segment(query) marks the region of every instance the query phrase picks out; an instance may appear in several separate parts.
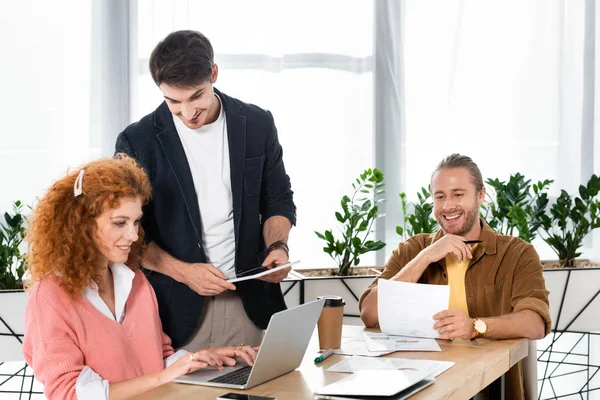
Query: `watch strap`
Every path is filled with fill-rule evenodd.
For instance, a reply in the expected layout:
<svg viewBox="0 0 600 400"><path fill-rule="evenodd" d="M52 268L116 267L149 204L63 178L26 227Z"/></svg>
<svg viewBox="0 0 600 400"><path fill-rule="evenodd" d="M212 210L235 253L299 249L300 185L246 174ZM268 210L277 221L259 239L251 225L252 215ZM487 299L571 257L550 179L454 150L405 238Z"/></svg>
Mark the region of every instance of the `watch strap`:
<svg viewBox="0 0 600 400"><path fill-rule="evenodd" d="M283 249L289 257L289 248L286 242L281 240L279 240L274 242L269 246L267 250L267 254L270 254L273 250L278 249Z"/></svg>

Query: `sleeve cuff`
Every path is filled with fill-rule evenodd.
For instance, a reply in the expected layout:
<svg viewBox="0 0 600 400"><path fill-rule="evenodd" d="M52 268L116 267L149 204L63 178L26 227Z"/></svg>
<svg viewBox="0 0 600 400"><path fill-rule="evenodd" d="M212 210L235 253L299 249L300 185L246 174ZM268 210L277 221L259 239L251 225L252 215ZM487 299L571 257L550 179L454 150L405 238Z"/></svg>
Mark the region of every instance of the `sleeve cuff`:
<svg viewBox="0 0 600 400"><path fill-rule="evenodd" d="M76 382L76 393L78 399L101 400L109 400L109 384L108 380L102 379L102 377L86 365L79 375Z"/></svg>
<svg viewBox="0 0 600 400"><path fill-rule="evenodd" d="M263 215L263 223L273 216L282 216L286 218L290 221L293 226L296 226L296 215L295 208L293 204L292 205L281 203L283 204L273 204L268 206L268 208Z"/></svg>
<svg viewBox="0 0 600 400"><path fill-rule="evenodd" d="M185 350L178 350L178 351L164 359L164 367L167 368L184 356L186 356L189 352Z"/></svg>
<svg viewBox="0 0 600 400"><path fill-rule="evenodd" d="M524 310L529 310L533 311L537 313L541 316L544 321L545 325L545 335L549 334L551 330L551 319L549 311L549 307L547 303L542 300L537 298L530 297L520 300L516 305L513 310L513 312L518 312Z"/></svg>

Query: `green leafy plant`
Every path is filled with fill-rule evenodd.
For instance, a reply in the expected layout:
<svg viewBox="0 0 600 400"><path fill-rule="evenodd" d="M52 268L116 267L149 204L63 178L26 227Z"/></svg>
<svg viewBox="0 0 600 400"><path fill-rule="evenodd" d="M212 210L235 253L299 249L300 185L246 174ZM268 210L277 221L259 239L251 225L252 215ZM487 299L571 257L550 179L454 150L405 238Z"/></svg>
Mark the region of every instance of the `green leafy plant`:
<svg viewBox="0 0 600 400"><path fill-rule="evenodd" d="M508 182L501 181L497 178L486 180L487 185L493 189L488 191L488 201L482 205L482 216L496 232L507 235L517 236L530 243L536 236L542 225L548 201L547 190L554 180L545 180L533 184L521 174L510 175Z"/></svg>
<svg viewBox="0 0 600 400"><path fill-rule="evenodd" d="M25 229L24 227L25 219L22 212L23 207L20 201L15 201L13 205L13 214L6 212L4 216L5 223L0 223L0 290L14 289L18 289L22 288L22 280L25 268L25 263L24 254L21 254L19 247L23 241L25 236Z"/></svg>
<svg viewBox="0 0 600 400"><path fill-rule="evenodd" d="M368 240L369 235L372 231L373 223L378 216L379 204L386 200L380 197L384 192L384 175L379 169L367 169L356 179L356 183L351 183L354 190L351 198L344 195L341 201L342 212L335 212L336 219L341 225L341 240L336 238L331 230L327 230L323 233L315 232L318 237L326 242L326 246L322 249L336 261L338 268L337 274L341 276L349 275L351 268L360 262L360 255L372 251L380 250L386 245L381 241Z"/></svg>
<svg viewBox="0 0 600 400"><path fill-rule="evenodd" d="M417 191L418 203L409 203L405 193L400 193L402 211L403 215L403 226L396 226L396 232L405 239L420 233L432 233L438 230L439 226L436 220L432 217L433 211L433 205L431 199L431 195L428 189L422 187L420 192ZM412 207L412 212L409 212L409 207Z"/></svg>
<svg viewBox="0 0 600 400"><path fill-rule="evenodd" d="M550 207L550 216L544 213L541 229L547 237L542 236L543 240L551 246L558 256L562 267L573 267L575 259L582 254L579 251L586 235L593 230L600 227L600 201L597 197L600 190L600 178L596 175L592 175L586 186L579 185L579 196L572 196L563 189L555 204Z"/></svg>

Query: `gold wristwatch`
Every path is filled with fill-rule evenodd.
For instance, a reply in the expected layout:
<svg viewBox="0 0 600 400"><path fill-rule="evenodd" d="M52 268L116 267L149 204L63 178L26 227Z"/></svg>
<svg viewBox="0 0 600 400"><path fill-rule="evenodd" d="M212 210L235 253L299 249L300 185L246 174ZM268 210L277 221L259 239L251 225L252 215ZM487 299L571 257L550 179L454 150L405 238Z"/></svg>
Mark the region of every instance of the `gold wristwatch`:
<svg viewBox="0 0 600 400"><path fill-rule="evenodd" d="M484 336L487 330L487 324L481 319L473 319L472 322L473 324L473 328L476 333L476 338L480 338L480 337Z"/></svg>

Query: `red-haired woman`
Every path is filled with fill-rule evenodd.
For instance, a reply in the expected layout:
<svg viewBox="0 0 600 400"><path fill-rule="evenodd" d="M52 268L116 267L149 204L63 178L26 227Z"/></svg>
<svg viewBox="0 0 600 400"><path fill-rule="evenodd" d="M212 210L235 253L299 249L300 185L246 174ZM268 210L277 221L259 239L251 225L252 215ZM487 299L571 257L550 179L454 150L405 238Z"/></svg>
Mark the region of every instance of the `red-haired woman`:
<svg viewBox="0 0 600 400"><path fill-rule="evenodd" d="M174 353L170 340L162 331L155 294L149 283L137 266L143 249L143 234L140 224L142 205L150 200L151 189L144 171L129 157L120 155L113 159L107 158L91 162L56 182L39 202L34 212L27 235L29 274L25 340L22 348L27 361L44 387L48 399L123 399L131 397L170 381L179 376L211 365L220 369L225 365L234 365L238 356L251 365L256 354L251 347L209 349L191 353L180 351Z"/></svg>

